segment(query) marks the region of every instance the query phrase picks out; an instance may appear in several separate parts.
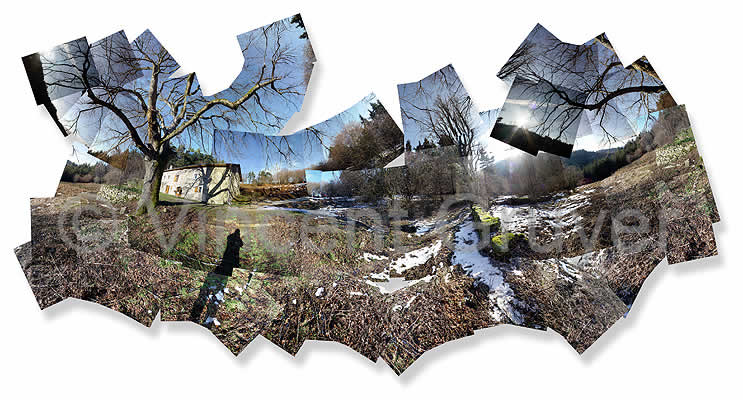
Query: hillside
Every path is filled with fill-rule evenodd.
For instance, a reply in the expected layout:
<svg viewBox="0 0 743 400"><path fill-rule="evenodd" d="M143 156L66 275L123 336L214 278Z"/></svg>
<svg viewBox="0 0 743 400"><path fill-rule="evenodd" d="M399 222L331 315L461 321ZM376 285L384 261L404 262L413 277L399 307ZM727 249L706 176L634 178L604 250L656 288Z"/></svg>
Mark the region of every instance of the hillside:
<svg viewBox="0 0 743 400"><path fill-rule="evenodd" d="M615 147L617 148L604 149L596 151L589 151L581 149L579 150L574 150L571 154L569 158L563 158L563 163L567 166L571 165L576 167L581 168L591 163L592 161L603 158L615 152L622 147Z"/></svg>

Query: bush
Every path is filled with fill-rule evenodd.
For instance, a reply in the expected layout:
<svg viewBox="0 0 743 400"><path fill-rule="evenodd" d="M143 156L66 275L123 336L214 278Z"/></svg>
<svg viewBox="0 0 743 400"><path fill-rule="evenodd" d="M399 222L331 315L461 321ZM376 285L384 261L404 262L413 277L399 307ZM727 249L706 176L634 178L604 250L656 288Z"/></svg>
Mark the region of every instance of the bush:
<svg viewBox="0 0 743 400"><path fill-rule="evenodd" d="M102 180L103 183L108 184L117 184L121 183L122 178L122 174L120 170L111 168L103 177Z"/></svg>
<svg viewBox="0 0 743 400"><path fill-rule="evenodd" d="M93 182L94 178L92 174L87 174L85 175L75 175L73 178L73 182L78 183L89 183Z"/></svg>
<svg viewBox="0 0 743 400"><path fill-rule="evenodd" d="M578 185L584 178L583 172L578 168L574 166L569 166L565 169L564 174L565 184L567 189L573 189L578 186Z"/></svg>

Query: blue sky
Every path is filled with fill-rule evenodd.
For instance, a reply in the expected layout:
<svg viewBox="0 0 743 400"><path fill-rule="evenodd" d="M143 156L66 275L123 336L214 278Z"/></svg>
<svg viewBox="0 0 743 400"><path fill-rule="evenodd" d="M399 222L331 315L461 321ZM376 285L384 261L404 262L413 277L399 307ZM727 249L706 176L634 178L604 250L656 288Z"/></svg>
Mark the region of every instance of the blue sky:
<svg viewBox="0 0 743 400"><path fill-rule="evenodd" d="M340 180L339 179L342 171L323 171L322 174L322 182L325 183L329 183Z"/></svg>
<svg viewBox="0 0 743 400"><path fill-rule="evenodd" d="M322 171L316 170L305 170L305 178L307 183L322 183Z"/></svg>
<svg viewBox="0 0 743 400"><path fill-rule="evenodd" d="M578 131L578 136L575 142L574 150L581 150L594 151L619 147L634 139L644 130L652 125L650 118L650 114L643 114L637 115L633 125L626 117L615 113L609 117L605 118L601 126L599 121L596 116L588 112L584 112L580 124ZM609 138L604 131L604 128L612 134L614 138Z"/></svg>
<svg viewBox="0 0 743 400"><path fill-rule="evenodd" d="M427 117L426 109L432 107L437 97L445 97L455 95L470 98L452 65L448 65L418 81L398 85L405 143L409 141L413 149L429 135L424 124L419 122ZM473 105L471 118L475 131L475 143L485 149L496 161L518 155L520 151L507 144L490 137L490 133L501 110L496 109L480 112Z"/></svg>
<svg viewBox="0 0 743 400"><path fill-rule="evenodd" d="M269 30L269 38L267 42L260 28L238 35L237 39L245 59L243 67L241 71L229 88L206 98L222 98L234 101L245 93L261 73L262 67L266 66L266 74L270 73L271 67L271 61L280 45L280 49L286 51L288 56L293 58L293 63L278 63L274 74L283 77L277 87L296 87L298 91L304 92L304 77L303 73L304 57L304 46L309 43L309 39L300 39L303 29L289 22L291 16L274 25ZM255 102L245 103L246 110L239 115L243 117L250 114L250 118L241 118L237 125L227 126L223 124L217 128L261 133L266 135L279 133L283 126L277 126L272 116L265 114ZM261 92L261 104L285 121L301 109L304 94L289 94L281 96L269 90ZM273 39L280 36L280 43ZM308 61L315 62L314 58Z"/></svg>
<svg viewBox="0 0 743 400"><path fill-rule="evenodd" d="M282 96L268 88L260 92L260 102L250 99L234 112L220 106L214 107L204 115L209 120L202 125L202 129L192 129L181 134L171 141L172 145L203 149L213 147L214 133L221 129L242 132L254 132L265 135L276 135L288 119L301 108L304 97L305 46L309 45L309 40L298 38L305 31L289 22L289 17L274 24L238 35L237 40L245 59L243 68L230 87L212 96L203 96L196 79L190 95L190 114L212 99L221 98L233 101L242 96L256 81L266 64L265 77L272 72L272 61L281 53L281 59L276 65L273 73L281 78L276 84L277 89L286 91ZM134 40L129 48L126 47L126 37L122 31L110 36L110 40L138 58L159 57L161 53L165 55L166 67L160 77L161 88L158 108L163 119L162 125L167 126L174 120L171 109L164 100L170 100L172 104L185 90L187 72L181 72L180 66L148 29ZM125 131L123 123L109 111L84 112L81 119L76 118L81 111L89 108L89 101L85 95L81 100L74 103L63 117L63 123L69 126L76 121L79 138L94 151L109 150L118 144L117 150L122 151L133 146L130 141L120 141L121 133ZM118 94L115 103L129 118L136 127L144 122L135 96ZM124 87L139 92L146 99L150 81L150 70L144 70L139 79L125 81ZM119 77L122 66L117 64L106 66L107 77L114 80ZM93 53L95 63L103 63L111 60ZM226 111L230 121L214 118ZM138 130L141 137L146 140L144 128ZM105 95L104 89L96 89L99 95ZM147 66L144 60L140 65Z"/></svg>
<svg viewBox="0 0 743 400"><path fill-rule="evenodd" d="M377 101L375 94L370 94L346 110L322 122L288 135L264 135L257 133L252 133L233 131L218 131L212 146L194 147L209 153L226 162L239 163L244 176L251 172L257 173L262 170L267 170L272 173L284 168L289 169L305 169L327 160L328 154L327 148L332 144L335 137L347 124L359 121L361 117L368 118L372 103ZM313 131L320 132L320 138Z"/></svg>
<svg viewBox="0 0 743 400"><path fill-rule="evenodd" d="M529 64L529 69L513 73L507 80L512 82L518 73L525 73L533 79L540 77L568 89L586 90L588 85L603 72L606 66L617 63L603 81L608 91L639 84L652 85L661 83L649 75L623 67L616 53L593 38L580 46L562 42L541 25L537 25L530 33L524 42L533 44L534 57ZM645 95L648 105L653 108L658 95L626 94L613 99L602 113L588 111L584 112L576 126L569 127L571 135L575 134L575 149L597 150L622 146L648 127L648 107L637 105ZM543 119L535 106L539 99L528 99L529 96L512 96L509 92L509 97L504 105L502 113L505 123L525 124L528 128ZM579 49L585 57L571 58L570 71L583 73L566 73L554 65L569 65L561 61L561 57L571 56ZM590 104L596 102L603 96L603 91L584 101ZM550 51L559 45L559 51ZM554 132L549 132L550 136L554 137ZM607 135L604 129L612 136Z"/></svg>
<svg viewBox="0 0 743 400"><path fill-rule="evenodd" d="M305 178L307 183L324 184L330 183L339 180L342 171L329 171L309 170L305 170Z"/></svg>
<svg viewBox="0 0 743 400"><path fill-rule="evenodd" d="M99 159L87 153L88 149L84 144L74 141L70 141L73 149L68 158L68 160L77 164L89 164L94 165L98 163L105 163Z"/></svg>
<svg viewBox="0 0 743 400"><path fill-rule="evenodd" d="M470 99L468 95L451 63L418 81L397 85L400 103L405 144L409 143L414 148L430 135L422 121L427 119L427 110L432 108L437 98L445 98L453 96L462 96ZM471 120L476 121L475 125L482 124L476 107L472 107Z"/></svg>
<svg viewBox="0 0 743 400"><path fill-rule="evenodd" d="M327 159L327 147L344 126L368 115L371 102L377 99L372 93L345 111L311 127L286 136L275 136L282 126L276 119L287 121L301 106L304 95L296 94L280 97L267 90L261 97L261 104L272 112L266 113L254 102L249 101L230 123L218 122L201 132L193 131L182 134L170 142L175 146L181 145L215 154L226 161L240 163L244 174L251 171L307 168ZM410 141L413 148L429 135L424 126L415 119L425 119L425 108L431 107L437 96L457 95L469 97L452 66L448 65L419 81L398 85L405 141ZM540 111L526 95L514 96L510 95L502 109L478 113L474 106L472 118L475 122L477 142L498 159L520 154L510 146L489 137L496 117L501 115L506 123L522 122L527 125L535 122ZM245 59L242 71L229 88L212 96L204 97L197 88L192 95L197 105L213 98L235 99L252 83L264 64L275 54L275 42L263 40L262 30L258 29L239 35L237 39ZM123 131L122 124L108 112L104 119L94 112L76 122L80 139L94 151L107 150L117 143L119 152L131 147L131 143L118 141L116 131ZM613 147L618 143L605 143L597 129L597 115L588 115L587 121L582 117L571 128L569 141L578 136L576 148L595 149ZM622 142L637 134L647 121L647 115L639 112L627 116L614 114L604 117L602 124L617 137L617 142ZM282 46L297 59L302 59L307 40L299 39L302 30L289 22L288 17L270 31L282 35ZM297 62L291 65L281 64L277 66L277 74L281 75L285 85L302 87L303 83L303 62ZM132 52L136 56L145 56L140 51L143 45L146 53L154 54L165 49L148 29L135 40ZM165 78L180 68L176 60L172 58L163 80L163 93L183 91L185 74L177 73L177 77ZM133 96L118 96L116 104L125 111L136 125L143 122L136 112L138 104ZM544 48L558 39L538 24L527 39ZM88 105L83 100L72 104L66 99L59 104L63 108L71 107L62 119L68 122ZM149 74L146 70L141 78L127 82L125 87L145 93L149 84ZM614 53L593 40L587 43L605 62L617 57ZM121 66L114 63L99 69L102 79L118 79ZM616 108L625 109L637 98L624 96L613 103ZM166 126L173 118L164 102L158 102ZM122 31L108 37L119 45L125 43L126 37ZM621 81L622 73L611 75L608 83ZM227 154L225 144L235 142L236 149ZM294 149L290 157L281 157L281 150ZM217 107L207 116L213 116L224 109ZM95 63L101 63L102 57L94 52ZM319 140L311 131L320 131L323 136ZM569 87L574 83L568 79L564 83ZM546 68L538 60L537 68ZM144 138L144 128L139 133ZM245 118L250 113L252 120Z"/></svg>
<svg viewBox="0 0 743 400"><path fill-rule="evenodd" d="M518 75L512 85L499 116L504 119L501 123L523 127L540 135L555 138L569 144L573 143L577 134L581 111L568 111L557 94L546 96L541 93L551 93L547 87L547 83L542 81L536 83L521 79ZM566 88L561 88L575 98L579 98L578 94ZM568 121L574 121L567 125L561 124L564 118ZM556 108L558 112L553 112Z"/></svg>
<svg viewBox="0 0 743 400"><path fill-rule="evenodd" d="M583 89L591 80L591 76L597 77L603 70L603 66L619 61L617 54L594 39L580 45L563 42L541 25L537 24L521 45L529 44L534 47L530 51L531 57L527 68L523 67L503 79L510 84L517 75L539 76L565 88L577 90ZM577 73L564 73L564 69L555 68L556 64ZM581 54L582 56L574 58L574 54Z"/></svg>
<svg viewBox="0 0 743 400"><path fill-rule="evenodd" d="M85 87L81 78L81 74L88 49L88 43L85 36L60 45L56 46L51 49L39 53L41 63L48 94L51 100L55 100L78 92ZM95 65L91 65L88 70L88 77L93 82L98 76Z"/></svg>

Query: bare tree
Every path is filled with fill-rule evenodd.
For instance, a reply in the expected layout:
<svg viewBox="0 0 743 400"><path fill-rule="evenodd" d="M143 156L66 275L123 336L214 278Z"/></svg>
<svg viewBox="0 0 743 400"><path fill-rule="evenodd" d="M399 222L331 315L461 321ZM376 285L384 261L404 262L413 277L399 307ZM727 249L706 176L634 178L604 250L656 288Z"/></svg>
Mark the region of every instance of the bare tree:
<svg viewBox="0 0 743 400"><path fill-rule="evenodd" d="M534 44L529 41L524 41L517 49L514 53L501 68L498 74L499 77L504 78L512 76L518 73L523 68L527 66L533 61L534 53Z"/></svg>
<svg viewBox="0 0 743 400"><path fill-rule="evenodd" d="M407 142L413 140L409 148L414 149L425 139L430 139L426 142L438 146L456 146L459 157L468 157L475 154L477 130L482 122L469 96L452 66L448 65L419 81L399 86L401 112ZM417 132L418 137L408 137L411 132Z"/></svg>
<svg viewBox="0 0 743 400"><path fill-rule="evenodd" d="M427 129L431 138L435 139L440 146L446 146L455 145L460 157L467 157L474 154L473 147L475 136L475 126L476 122L473 117L473 107L469 96L451 95L446 97L437 97L434 102L433 107L428 110L426 120L424 120L424 125Z"/></svg>
<svg viewBox="0 0 743 400"><path fill-rule="evenodd" d="M581 112L586 111L596 120L609 141L617 139L606 127L607 119L646 114L653 111L661 94L667 93L667 89L644 56L626 68L619 60L611 44L603 34L583 45L573 45L560 41L546 31L536 33L542 27L537 27L502 68L498 75L502 79L520 77L529 87L537 101L542 101L547 110L535 130L543 132L553 130L563 133L579 118Z"/></svg>
<svg viewBox="0 0 743 400"><path fill-rule="evenodd" d="M47 80L47 86L82 88L84 100L70 126L77 130L83 129L82 122L98 121L96 142L111 149L136 148L144 155L145 171L137 213L144 213L158 203L162 175L174 154L171 143L175 141L190 148L195 143L202 148L208 148L214 141L215 135L228 135L230 129L276 133L301 103L304 74L301 48L294 46L290 35L295 34L293 25L288 18L247 33L239 38L246 61L242 73L228 89L213 96L202 96L194 72L179 77L173 74L180 67L148 30L130 44L109 37L91 46L68 47L69 59L83 60L79 63L64 64L64 59L42 60L43 68L51 73L62 69L70 76L63 79ZM115 61L116 67L108 74L98 73L94 59L96 54Z"/></svg>

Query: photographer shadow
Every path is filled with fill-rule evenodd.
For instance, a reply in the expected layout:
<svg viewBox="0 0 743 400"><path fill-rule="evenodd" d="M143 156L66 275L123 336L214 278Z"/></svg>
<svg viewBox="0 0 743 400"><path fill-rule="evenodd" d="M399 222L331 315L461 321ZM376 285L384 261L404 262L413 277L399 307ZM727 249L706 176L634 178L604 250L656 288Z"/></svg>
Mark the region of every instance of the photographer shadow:
<svg viewBox="0 0 743 400"><path fill-rule="evenodd" d="M224 301L224 290L227 284L228 279L232 276L233 269L239 267L239 252L244 243L240 236L240 230L236 229L232 234L228 235L226 246L222 259L217 267L207 275L201 287L197 298L191 310L190 316L190 320L204 326L209 328L219 325L216 315L220 304Z"/></svg>

